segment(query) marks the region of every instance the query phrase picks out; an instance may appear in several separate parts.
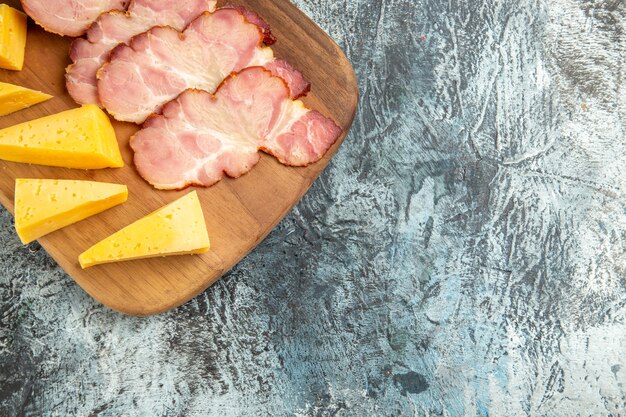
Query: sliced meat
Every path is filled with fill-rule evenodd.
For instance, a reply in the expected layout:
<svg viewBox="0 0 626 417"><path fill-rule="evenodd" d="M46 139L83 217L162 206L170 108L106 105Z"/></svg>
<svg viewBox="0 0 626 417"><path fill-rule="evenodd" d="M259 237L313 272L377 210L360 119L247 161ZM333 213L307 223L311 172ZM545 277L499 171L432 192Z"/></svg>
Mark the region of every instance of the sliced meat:
<svg viewBox="0 0 626 417"><path fill-rule="evenodd" d="M308 90L308 84L300 73L287 64L280 64L269 47L263 45L264 34L258 25L249 22L239 9L223 8L211 14L204 14L192 22L182 34L174 29L165 27L156 27L145 33L132 38L128 45L118 46L110 53L110 60L98 72L98 92L101 103L113 117L119 120L141 123L151 114L158 113L163 105L175 98L186 89L194 88L213 92L229 74L251 66L265 66L290 83L292 97L299 97Z"/></svg>
<svg viewBox="0 0 626 417"><path fill-rule="evenodd" d="M305 166L319 160L339 137L341 130L335 123L318 112L306 108L302 101L291 99L289 90L284 80L261 67L253 67L227 78L214 95L198 90L187 90L175 100L165 105L162 114L151 117L131 139L130 144L135 153L134 162L141 176L158 189L181 189L190 185L210 186L221 180L225 176L238 177L248 172L259 160L261 150L273 155L283 164L294 166Z"/></svg>
<svg viewBox="0 0 626 417"><path fill-rule="evenodd" d="M285 60L277 59L263 66L274 75L284 79L292 93L292 98L296 99L307 95L310 91L311 85L304 77L302 73L297 70Z"/></svg>
<svg viewBox="0 0 626 417"><path fill-rule="evenodd" d="M73 62L66 70L66 86L71 97L79 104L100 104L97 92L97 85L96 72L106 60L111 50L119 44L128 42L133 36L142 33L155 26L168 26L181 31L192 21L206 11L214 12L216 5L216 0L198 0L176 1L150 0L135 0L130 3L127 12L119 11L113 11L101 14L87 32L87 39L80 38L73 42L70 51L70 57Z"/></svg>
<svg viewBox="0 0 626 417"><path fill-rule="evenodd" d="M264 41L265 45L271 45L275 43L276 39L271 32L269 24L262 18L254 12L242 6L227 4L221 8L229 8L237 10L242 13L249 22L255 24L260 28L262 32L264 37Z"/></svg>
<svg viewBox="0 0 626 417"><path fill-rule="evenodd" d="M22 5L24 10L33 20L47 31L57 34L66 36L75 37L83 35L100 14L113 10L125 10L128 5L128 0L22 0Z"/></svg>

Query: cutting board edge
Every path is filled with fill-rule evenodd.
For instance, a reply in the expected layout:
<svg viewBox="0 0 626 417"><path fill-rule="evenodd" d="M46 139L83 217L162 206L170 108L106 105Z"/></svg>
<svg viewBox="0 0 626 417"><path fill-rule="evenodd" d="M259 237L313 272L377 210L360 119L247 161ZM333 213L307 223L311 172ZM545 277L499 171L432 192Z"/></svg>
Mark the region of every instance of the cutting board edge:
<svg viewBox="0 0 626 417"><path fill-rule="evenodd" d="M344 52L333 39L305 14L288 1L294 9L299 19L306 19L306 25L311 25L316 35L315 39L325 48L327 54L333 57L336 63L333 73L345 82L340 92L347 95L342 97L342 104L344 111L337 113L342 115L337 122L343 129L343 133L320 163L322 168L318 170L306 170L302 175L302 181L297 188L297 197L290 206L283 210L276 212L277 217L267 216L265 225L271 224L246 245L242 245L240 254L236 254L237 259L229 258L229 262L222 262L221 268L207 269L206 279L200 279L201 285L196 285L172 298L162 297L159 302L152 305L145 303L129 303L112 295L108 297L94 291L90 291L80 283L85 277L77 278L73 275L79 270L78 261L64 256L62 248L58 248L51 242L44 238L40 243L45 250L57 263L84 291L101 304L118 312L134 316L145 317L165 312L185 304L209 288L259 245L285 216L291 212L321 173L338 150L349 133L357 113L359 100L358 81L353 67ZM11 195L1 193L0 199L4 206L12 213ZM328 115L333 117L333 111Z"/></svg>
<svg viewBox="0 0 626 417"><path fill-rule="evenodd" d="M166 312L177 308L187 303L206 291L252 252L295 207L317 179L322 175L325 169L318 172L315 176L307 178L307 183L302 188L298 197L293 205L284 213L276 218L270 227L249 246L236 261L229 265L225 265L222 271L207 280L207 284L198 289L193 289L186 295L170 303L164 303L150 307L140 306L132 306L138 308L128 308L105 301L87 291L76 279L72 278L82 289L99 302L109 308L120 313L137 317L148 317ZM344 64L341 68L348 71L344 71L346 78L353 82L349 83L354 87L350 95L352 109L347 126L343 130L342 134L335 144L323 158L330 161L338 151L349 134L351 130L358 111L358 106L360 94L358 87L358 79L353 66L343 50L327 33L298 8L300 14L314 24L319 31L331 42L337 53L342 59Z"/></svg>
<svg viewBox="0 0 626 417"><path fill-rule="evenodd" d="M303 187L297 200L283 215L277 217L269 228L262 234L242 253L241 257L230 265L225 265L222 270L217 272L214 276L207 279L207 284L190 290L189 293L169 303L163 303L147 307L142 305L132 305L112 303L92 293L82 286L80 282L67 273L84 291L97 301L107 307L117 312L128 315L138 317L148 317L166 312L177 308L189 302L207 290L229 272L255 249L295 207L317 179L325 171L320 171L316 176L308 179L306 186ZM348 135L352 126L350 121L350 128L344 132L333 148L325 157L331 159L337 153L343 142ZM47 253L64 269L61 261L42 244ZM353 121L356 116L357 108L356 105L352 117Z"/></svg>

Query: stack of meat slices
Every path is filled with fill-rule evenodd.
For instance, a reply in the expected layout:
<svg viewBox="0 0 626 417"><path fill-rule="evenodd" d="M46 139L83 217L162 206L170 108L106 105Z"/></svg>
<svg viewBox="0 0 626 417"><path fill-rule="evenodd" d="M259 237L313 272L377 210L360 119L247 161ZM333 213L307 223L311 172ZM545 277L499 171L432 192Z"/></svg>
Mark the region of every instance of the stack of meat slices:
<svg viewBox="0 0 626 417"><path fill-rule="evenodd" d="M136 0L130 3L127 11L112 10L98 16L86 33L86 39L82 38L76 40L72 43L70 54L73 64L68 67L66 76L68 92L78 104L100 104L97 92L96 72L106 62L112 49L118 45L128 42L132 37L148 30L157 25L166 26L181 30L196 18L206 11L214 11L216 0L190 0L174 2L159 0Z"/></svg>
<svg viewBox="0 0 626 417"><path fill-rule="evenodd" d="M259 150L272 155L285 165L306 166L319 160L339 137L342 131L332 120L308 108L298 99L309 92L310 86L301 73L284 60L277 59L270 47L276 40L266 22L252 11L238 6L227 6L216 9L216 0L191 0L175 2L159 0L104 1L88 0L23 0L24 8L36 21L50 31L68 36L87 35L74 41L70 53L73 64L68 67L66 76L68 92L79 104L99 104L118 120L143 124L142 128L131 140L136 165L141 176L158 189L180 189L190 185L211 186L225 176L238 177L248 172L260 159Z"/></svg>

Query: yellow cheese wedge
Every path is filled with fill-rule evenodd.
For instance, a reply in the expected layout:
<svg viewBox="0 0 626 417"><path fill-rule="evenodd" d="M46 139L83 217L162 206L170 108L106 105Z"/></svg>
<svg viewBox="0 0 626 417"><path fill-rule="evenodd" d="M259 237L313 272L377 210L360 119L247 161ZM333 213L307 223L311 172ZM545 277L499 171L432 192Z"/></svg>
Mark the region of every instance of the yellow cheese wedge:
<svg viewBox="0 0 626 417"><path fill-rule="evenodd" d="M85 181L37 179L17 179L15 191L15 225L17 233L24 244L28 243L54 231L94 215L126 201L128 194L127 186L123 185Z"/></svg>
<svg viewBox="0 0 626 417"><path fill-rule="evenodd" d="M198 254L209 250L210 244L203 213L197 194L194 190L185 196L139 220L98 243L79 256L80 265L84 268L105 263L171 255Z"/></svg>
<svg viewBox="0 0 626 417"><path fill-rule="evenodd" d="M0 82L0 116L2 116L24 109L36 104L49 100L52 96L38 91L29 89L15 85Z"/></svg>
<svg viewBox="0 0 626 417"><path fill-rule="evenodd" d="M108 117L101 109L94 105L88 105L77 109L70 110L0 130L0 159L11 161L70 168L90 169L115 168L124 166L114 130Z"/></svg>
<svg viewBox="0 0 626 417"><path fill-rule="evenodd" d="M21 70L23 67L26 42L27 28L27 18L25 14L4 4L0 4L0 68L15 70Z"/></svg>

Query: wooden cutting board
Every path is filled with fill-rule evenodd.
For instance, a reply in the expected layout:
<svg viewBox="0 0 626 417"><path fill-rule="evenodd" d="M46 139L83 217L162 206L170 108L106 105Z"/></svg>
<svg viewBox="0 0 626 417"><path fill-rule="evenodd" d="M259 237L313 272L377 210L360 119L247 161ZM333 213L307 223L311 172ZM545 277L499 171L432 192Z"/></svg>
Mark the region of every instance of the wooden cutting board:
<svg viewBox="0 0 626 417"><path fill-rule="evenodd" d="M133 261L81 269L77 260L79 254L97 242L139 218L182 196L189 191L175 192L156 191L139 177L132 164L132 154L127 141L138 126L124 123L114 123L126 168L86 171L22 164L0 161L0 202L13 213L15 178L43 178L78 179L128 184L129 198L126 203L42 238L38 241L47 251L87 293L108 307L127 314L143 316L155 314L181 305L205 290L253 249L295 205L326 166L349 130L357 109L358 89L354 71L340 48L314 23L287 0L243 0L230 2L249 7L268 20L278 41L273 47L278 57L286 59L300 69L312 84L312 91L304 100L307 105L334 119L345 133L322 160L306 168L294 168L281 165L272 157L264 154L259 164L248 174L238 179L226 179L208 189L198 189L212 245L208 253L197 256L180 256ZM64 88L64 68L69 64L68 51L71 40L47 33L29 20L25 68L19 72L0 70L0 81L12 83L54 94L55 98L43 104L0 118L0 128L77 107ZM7 4L21 10L19 0L7 0ZM3 224L3 228L12 228L11 224Z"/></svg>

